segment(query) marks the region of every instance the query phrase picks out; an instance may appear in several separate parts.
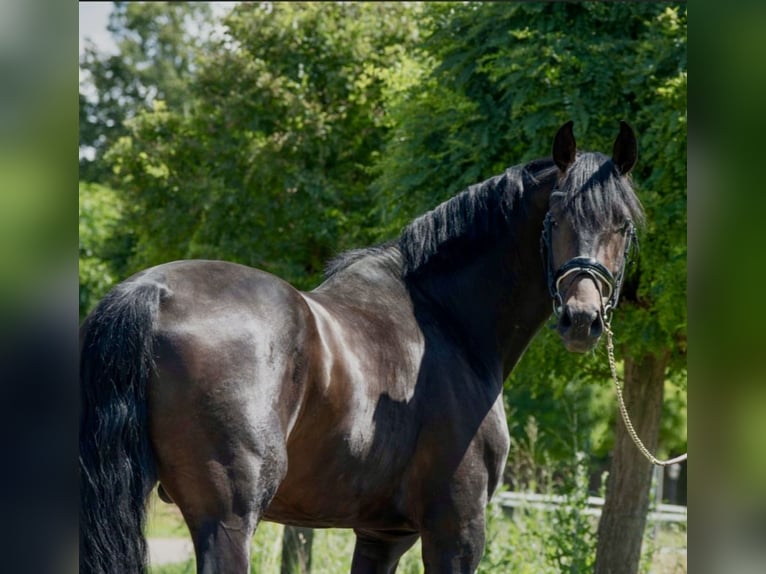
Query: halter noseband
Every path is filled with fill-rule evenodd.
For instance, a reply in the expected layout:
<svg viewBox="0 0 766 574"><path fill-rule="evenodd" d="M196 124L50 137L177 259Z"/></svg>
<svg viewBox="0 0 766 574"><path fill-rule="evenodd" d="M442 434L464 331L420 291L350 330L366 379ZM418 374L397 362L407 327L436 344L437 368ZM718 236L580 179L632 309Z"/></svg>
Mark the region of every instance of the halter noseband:
<svg viewBox="0 0 766 574"><path fill-rule="evenodd" d="M551 228L555 222L550 211L545 216L541 238L541 253L546 272L549 292L553 300L553 309L556 316L560 316L563 300L560 290L561 283L565 278L585 275L591 278L598 288L602 298L604 321L608 320L608 314L617 306L625 269L632 244L636 241L634 227L629 221L621 233L626 237L621 268L616 277L600 262L590 257L578 256L571 259L554 271L553 264L553 257L551 245Z"/></svg>

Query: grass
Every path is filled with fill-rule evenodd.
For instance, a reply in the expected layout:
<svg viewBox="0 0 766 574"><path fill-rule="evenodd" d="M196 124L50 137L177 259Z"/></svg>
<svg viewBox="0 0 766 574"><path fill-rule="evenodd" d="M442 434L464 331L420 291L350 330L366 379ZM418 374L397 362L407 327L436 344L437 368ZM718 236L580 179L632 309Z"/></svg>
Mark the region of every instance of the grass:
<svg viewBox="0 0 766 574"><path fill-rule="evenodd" d="M312 574L334 574L349 571L355 540L352 530L328 529L316 530L314 537L312 559ZM263 522L259 526L252 543L251 562L251 574L278 574L280 565L282 534L283 526L273 523ZM189 534L180 512L175 505L166 504L153 495L150 501L147 528L147 538L188 538ZM420 541L401 559L398 574L422 574L423 570L420 557ZM151 574L192 574L196 572L194 558L181 563L163 565L150 568Z"/></svg>
<svg viewBox="0 0 766 574"><path fill-rule="evenodd" d="M522 574L557 574L560 570L550 558L550 533L556 526L549 513L530 510L521 512L517 510L511 519L498 507L489 513L486 550L479 570L480 574L503 572L518 572ZM686 548L686 525L664 523L659 530L656 540L647 540L644 546L645 559L642 571L646 574L683 574L687 573ZM315 531L313 546L312 574L344 574L349 572L355 537L351 530L324 529ZM251 574L279 574L283 526L264 522L259 527L252 544L251 561ZM163 503L154 497L150 503L147 536L152 537L188 538L189 534L177 506ZM423 574L419 541L401 560L397 574ZM194 574L196 562L192 559L181 563L158 566L150 569L151 574ZM648 537L652 528L647 528Z"/></svg>
<svg viewBox="0 0 766 574"><path fill-rule="evenodd" d="M148 513L147 520L146 536L149 538L180 538L189 537L189 533L180 511L176 505L165 503L158 498L155 490L150 498L147 509Z"/></svg>

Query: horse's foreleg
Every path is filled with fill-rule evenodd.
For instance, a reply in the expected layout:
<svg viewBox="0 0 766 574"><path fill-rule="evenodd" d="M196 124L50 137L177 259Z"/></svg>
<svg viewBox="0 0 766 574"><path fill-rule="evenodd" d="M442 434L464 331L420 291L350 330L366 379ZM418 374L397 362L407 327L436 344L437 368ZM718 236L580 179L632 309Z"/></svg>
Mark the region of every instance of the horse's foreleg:
<svg viewBox="0 0 766 574"><path fill-rule="evenodd" d="M409 533L398 535L388 533L379 535L375 533L356 531L356 542L351 569L351 574L394 574L400 558L417 540L419 535Z"/></svg>

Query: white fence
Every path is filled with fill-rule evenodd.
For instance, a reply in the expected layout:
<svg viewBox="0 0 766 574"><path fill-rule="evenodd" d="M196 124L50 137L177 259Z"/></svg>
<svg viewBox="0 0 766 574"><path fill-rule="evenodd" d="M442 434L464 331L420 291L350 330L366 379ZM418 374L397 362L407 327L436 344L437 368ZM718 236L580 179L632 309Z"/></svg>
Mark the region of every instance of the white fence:
<svg viewBox="0 0 766 574"><path fill-rule="evenodd" d="M528 508L549 511L553 510L558 506L566 503L566 497L554 495L544 495L532 493L502 492L493 497L492 501L507 509L522 508ZM687 522L687 506L660 504L648 514L649 522ZM591 496L588 499L588 505L584 512L587 515L599 517L604 503L604 498Z"/></svg>

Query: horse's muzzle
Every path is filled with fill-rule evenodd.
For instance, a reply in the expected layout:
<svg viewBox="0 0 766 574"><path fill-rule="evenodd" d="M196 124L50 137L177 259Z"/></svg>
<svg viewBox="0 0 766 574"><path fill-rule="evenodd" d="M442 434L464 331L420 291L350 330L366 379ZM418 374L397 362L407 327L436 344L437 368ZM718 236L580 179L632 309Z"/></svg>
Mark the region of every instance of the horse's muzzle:
<svg viewBox="0 0 766 574"><path fill-rule="evenodd" d="M557 328L567 350L582 353L592 350L598 342L603 331L604 326L599 307L591 304L579 304L575 302L563 306L560 313Z"/></svg>

